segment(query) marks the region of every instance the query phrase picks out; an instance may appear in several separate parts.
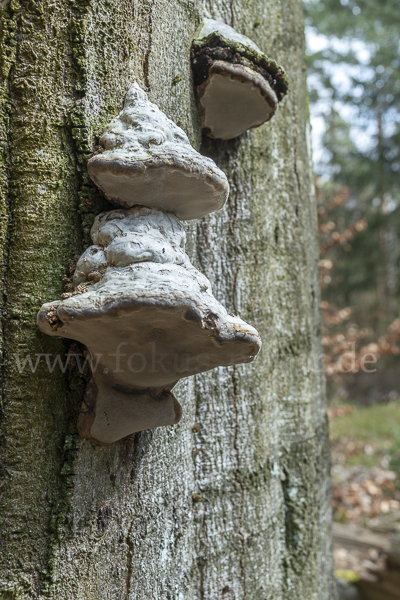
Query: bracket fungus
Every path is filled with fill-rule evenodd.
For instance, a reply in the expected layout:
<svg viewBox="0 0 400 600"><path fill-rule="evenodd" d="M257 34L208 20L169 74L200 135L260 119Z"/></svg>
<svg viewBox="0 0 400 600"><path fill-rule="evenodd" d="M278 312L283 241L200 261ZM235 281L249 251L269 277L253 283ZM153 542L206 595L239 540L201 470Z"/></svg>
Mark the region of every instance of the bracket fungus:
<svg viewBox="0 0 400 600"><path fill-rule="evenodd" d="M107 445L136 431L179 422L181 407L170 391L179 379L217 367L252 362L262 345L257 331L238 317L230 316L212 294L209 280L192 265L185 251L185 231L179 219L173 215L144 207L134 207L127 210L120 209L98 215L91 232L94 245L85 252L77 264L74 280L76 291L63 300L44 304L38 314L38 326L47 335L74 339L86 345L90 354L93 379L88 388L77 426L82 436ZM93 269L101 275L100 281L92 277Z"/></svg>
<svg viewBox="0 0 400 600"><path fill-rule="evenodd" d="M203 128L210 138L227 140L235 138L249 129L257 127L272 118L280 101L287 92L288 84L287 77L283 69L261 51L255 43L229 26L211 19L205 19L204 24L192 47L192 66L197 99Z"/></svg>
<svg viewBox="0 0 400 600"><path fill-rule="evenodd" d="M142 205L173 213L181 219L188 220L199 218L222 207L227 199L229 188L226 176L215 164L212 160L199 154L191 145L185 133L154 104L149 101L146 93L135 83L127 93L123 110L106 128L100 139L100 145L105 149L91 158L88 164L88 172L94 182L111 202L118 206L129 208L135 205Z"/></svg>

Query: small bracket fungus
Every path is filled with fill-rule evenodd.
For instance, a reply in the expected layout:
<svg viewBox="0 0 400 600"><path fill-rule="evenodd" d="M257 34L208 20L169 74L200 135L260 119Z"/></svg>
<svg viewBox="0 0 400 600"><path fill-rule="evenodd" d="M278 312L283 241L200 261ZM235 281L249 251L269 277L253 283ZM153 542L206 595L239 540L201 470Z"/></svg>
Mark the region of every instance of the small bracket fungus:
<svg viewBox="0 0 400 600"><path fill-rule="evenodd" d="M78 426L82 436L107 445L136 431L179 422L181 407L170 391L179 379L217 367L249 362L255 358L262 344L257 331L238 317L231 317L212 294L208 279L193 267L185 251L185 232L180 220L173 215L143 207L135 207L128 210L121 209L97 215L91 234L95 245L85 251L77 265L73 282L77 290L63 300L44 304L38 314L38 326L47 335L74 339L86 345L90 353L93 379L88 389ZM100 280L92 277L93 272L100 273Z"/></svg>
<svg viewBox="0 0 400 600"><path fill-rule="evenodd" d="M207 18L198 37L194 40L192 50L192 65L199 109L203 128L210 138L228 140L236 137L250 129L256 127L269 120L275 113L278 103L286 93L288 85L287 78L282 68L269 58L248 38L240 34L228 25Z"/></svg>
<svg viewBox="0 0 400 600"><path fill-rule="evenodd" d="M229 186L225 175L212 160L199 154L191 145L185 133L154 104L149 102L146 93L135 83L127 93L123 110L107 127L100 139L100 144L105 150L90 159L88 165L89 174L95 183L112 203L127 208L137 205L142 205L173 213L181 219L187 220L199 218L222 207L228 198Z"/></svg>

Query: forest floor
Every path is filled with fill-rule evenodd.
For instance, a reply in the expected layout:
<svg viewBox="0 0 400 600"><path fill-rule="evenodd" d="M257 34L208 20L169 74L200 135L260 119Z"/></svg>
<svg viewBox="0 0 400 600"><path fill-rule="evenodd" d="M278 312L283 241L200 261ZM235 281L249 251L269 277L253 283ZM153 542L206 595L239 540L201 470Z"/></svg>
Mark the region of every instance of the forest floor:
<svg viewBox="0 0 400 600"><path fill-rule="evenodd" d="M366 407L347 404L328 408L332 449L333 505L334 527L334 554L336 574L343 584L342 598L364 598L368 600L400 600L400 400L384 404L376 404ZM344 584L356 583L357 589L352 587ZM362 590L363 596L357 596L357 590Z"/></svg>

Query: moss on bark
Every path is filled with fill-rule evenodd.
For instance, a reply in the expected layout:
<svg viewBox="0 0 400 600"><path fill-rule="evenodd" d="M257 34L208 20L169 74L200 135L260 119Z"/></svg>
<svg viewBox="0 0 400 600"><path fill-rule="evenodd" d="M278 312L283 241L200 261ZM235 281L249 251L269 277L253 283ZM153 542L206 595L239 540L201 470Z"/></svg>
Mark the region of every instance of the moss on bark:
<svg viewBox="0 0 400 600"><path fill-rule="evenodd" d="M235 600L334 600L330 543L329 457L320 352L317 274L316 219L306 139L307 126L303 26L300 0L217 0L200 3L189 0L45 0L21 2L14 0L4 4L1 45L4 80L0 90L2 162L0 166L0 230L7 259L4 275L3 385L0 598L114 599ZM120 110L125 92L136 79L158 106L185 129L194 144L216 160L230 178L231 194L226 208L188 226L190 255L211 280L217 298L260 330L265 345L255 365L216 370L181 382L176 390L185 414L179 426L141 433L107 448L96 447L76 436L76 415L85 381L74 370L49 369L58 353L64 360L70 344L41 336L35 325L36 311L43 302L58 298L69 259L87 245L92 219L107 206L87 176L86 162L105 123ZM220 143L201 138L190 70L190 46L203 14L226 21L251 38L290 74L290 91L272 121L232 141ZM35 365L37 353L42 354L34 373L20 361L30 354Z"/></svg>

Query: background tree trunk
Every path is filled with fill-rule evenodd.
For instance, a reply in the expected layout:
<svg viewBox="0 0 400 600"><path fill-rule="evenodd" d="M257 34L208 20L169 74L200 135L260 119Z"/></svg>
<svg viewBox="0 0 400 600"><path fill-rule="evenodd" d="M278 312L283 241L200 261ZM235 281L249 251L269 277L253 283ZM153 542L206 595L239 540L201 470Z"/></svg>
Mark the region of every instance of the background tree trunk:
<svg viewBox="0 0 400 600"><path fill-rule="evenodd" d="M1 0L1 147L3 306L2 451L0 600L15 598L175 600L331 600L335 597L330 550L330 509L329 454L319 339L316 220L306 136L308 121L306 99L302 8L299 0L187 0ZM69 259L89 245L89 230L95 214L108 207L86 175L86 161L104 124L121 110L124 94L136 79L159 106L187 132L193 144L215 160L228 176L232 191L226 208L187 226L191 259L210 278L217 300L259 329L265 346L254 365L219 369L182 381L176 389L185 414L178 426L147 431L108 447L96 447L77 436L76 422L85 382L73 369L48 368L59 354L64 362L71 342L47 338L35 327L36 312L43 302L58 299ZM224 21L250 37L290 72L290 91L271 122L230 142L203 141L191 83L190 42L204 14ZM30 354L33 368L22 362ZM37 352L43 354L34 373Z"/></svg>

